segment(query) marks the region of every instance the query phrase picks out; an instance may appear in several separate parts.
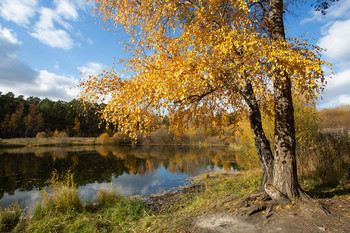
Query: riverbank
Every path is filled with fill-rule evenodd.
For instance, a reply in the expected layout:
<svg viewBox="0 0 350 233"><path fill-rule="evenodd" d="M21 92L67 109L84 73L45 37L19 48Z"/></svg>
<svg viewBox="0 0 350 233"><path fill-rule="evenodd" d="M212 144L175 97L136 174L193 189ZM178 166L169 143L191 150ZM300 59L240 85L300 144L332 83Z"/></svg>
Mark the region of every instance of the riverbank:
<svg viewBox="0 0 350 233"><path fill-rule="evenodd" d="M334 188L324 187L319 189L315 184L304 187L312 197L323 205L331 212L328 216L323 213L311 212L301 203L277 207L275 213L267 218L263 211L250 216L240 216L239 202L244 198L258 191L260 172L252 171L239 172L235 174L223 173L214 173L201 175L193 180L195 185L176 192L167 192L162 194L145 197L122 197L114 190L100 191L97 198L97 203L89 203L82 205L76 197L73 186L67 189L57 186L59 191L53 199L47 198L46 202L37 207L32 215L22 217L20 208L15 206L10 209L1 212L0 231L5 232L121 232L279 232L348 232L350 224L350 188L349 184L340 185Z"/></svg>
<svg viewBox="0 0 350 233"><path fill-rule="evenodd" d="M45 138L20 138L0 139L0 149L17 148L25 148L48 147L70 147L83 146L106 145L124 146L128 145L155 146L165 146L169 145L174 146L205 146L223 146L238 147L233 144L227 145L223 143L186 143L182 142L174 143L161 143L149 142L143 143L143 142L135 144L130 141L124 141L117 140L112 137L107 138L93 137L49 137Z"/></svg>
<svg viewBox="0 0 350 233"><path fill-rule="evenodd" d="M86 138L80 137L49 137L47 138L16 138L4 139L0 139L0 148L19 148L24 147L22 148L44 147L53 147L57 146L61 147L64 146L81 146L96 145L101 143L98 143L97 138L91 137Z"/></svg>

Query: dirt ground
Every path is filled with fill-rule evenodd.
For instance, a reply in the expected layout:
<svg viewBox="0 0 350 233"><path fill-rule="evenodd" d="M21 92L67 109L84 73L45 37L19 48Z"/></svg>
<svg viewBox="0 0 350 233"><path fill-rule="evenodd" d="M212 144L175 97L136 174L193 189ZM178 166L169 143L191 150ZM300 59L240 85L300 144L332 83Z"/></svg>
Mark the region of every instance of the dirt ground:
<svg viewBox="0 0 350 233"><path fill-rule="evenodd" d="M322 232L350 232L350 196L337 196L329 198L319 198L318 201L331 213L327 214L320 211L315 211L307 206L302 204L290 207L285 207L277 208L270 217L266 218L265 213L261 212L252 215L248 217L243 217L233 213L231 214L209 214L198 219L194 222L194 226L197 232L206 233L227 233L268 232L284 232L288 233L301 232L305 233Z"/></svg>

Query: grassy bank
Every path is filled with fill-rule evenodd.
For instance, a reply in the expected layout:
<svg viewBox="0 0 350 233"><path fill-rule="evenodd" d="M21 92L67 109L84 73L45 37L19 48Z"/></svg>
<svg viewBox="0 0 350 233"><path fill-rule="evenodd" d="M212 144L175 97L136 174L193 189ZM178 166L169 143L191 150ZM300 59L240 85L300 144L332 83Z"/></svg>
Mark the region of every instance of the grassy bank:
<svg viewBox="0 0 350 233"><path fill-rule="evenodd" d="M69 146L77 146L92 145L99 144L96 139L97 138L89 138L67 137L61 137L53 138L55 137L51 137L49 138L18 138L4 139L0 139L0 148L8 148L25 147L29 148L36 147L40 147Z"/></svg>
<svg viewBox="0 0 350 233"><path fill-rule="evenodd" d="M0 232L115 232L146 232L187 231L191 229L191 223L193 219L210 211L232 211L231 205L233 201L245 194L256 190L259 183L259 172L253 172L241 172L233 176L222 173L207 174L196 178L197 186L175 194L169 194L164 196L154 197L147 201L134 197L122 197L115 189L107 190L101 190L98 194L96 203L83 204L78 196L76 188L69 174L63 179L59 179L55 174L50 181L51 193L44 192L44 198L37 206L32 214L25 219L20 219L20 211L17 204L0 211Z"/></svg>
<svg viewBox="0 0 350 233"><path fill-rule="evenodd" d="M97 138L91 137L86 138L80 137L64 137L56 138L52 137L44 138L20 138L0 139L0 148L24 148L47 147L69 147L80 146L103 145L135 145L130 139L124 140L119 138L111 137L106 137L104 133L103 135ZM137 145L143 145L150 146L157 145L161 146L170 145L174 146L175 145L183 146L186 145L206 147L215 146L227 146L223 143L219 143L195 142L189 143L191 142L162 142L150 141L144 140L144 142L138 142Z"/></svg>
<svg viewBox="0 0 350 233"><path fill-rule="evenodd" d="M54 175L49 183L52 189L51 193L44 193L44 200L38 204L32 215L21 219L21 209L16 204L0 212L0 232L191 232L195 231L193 223L194 220L208 214L235 212L240 199L258 190L260 171L254 170L233 174L219 173L205 174L194 179L196 186L186 189L181 192L152 197L147 200L134 197L123 197L114 189L100 191L97 196L97 203L82 204L72 180L72 176L68 174L63 180ZM325 195L329 192L349 196L349 185L341 186L331 189L316 189L316 186L309 184L308 190L315 196L321 193Z"/></svg>

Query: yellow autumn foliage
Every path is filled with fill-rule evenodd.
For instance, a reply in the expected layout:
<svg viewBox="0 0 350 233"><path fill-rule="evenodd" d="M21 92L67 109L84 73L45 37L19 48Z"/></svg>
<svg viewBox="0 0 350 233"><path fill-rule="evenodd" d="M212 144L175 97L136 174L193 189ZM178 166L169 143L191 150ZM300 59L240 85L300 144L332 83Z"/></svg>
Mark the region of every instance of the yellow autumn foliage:
<svg viewBox="0 0 350 233"><path fill-rule="evenodd" d="M107 97L111 99L102 113L103 118L112 123L131 136L136 137L136 130L151 132L158 127L157 120L162 118L165 114L169 115L170 131L181 133L185 128L199 126L218 127L215 117L245 107L241 94L246 82L252 83L256 98L267 106L272 99L271 84L275 78L291 77L294 93L309 99L315 98L315 94L322 91L325 81L322 66L328 64L320 58L320 48L311 45L299 38L288 38L284 41L270 40L265 19L266 13L255 1L241 0L201 0L197 1L163 0L159 1L149 0L93 0L96 14L101 17L106 29L123 30L129 34L130 40L125 43L125 49L133 56L120 62L126 65L123 72L129 74L129 78L123 78L114 66L97 76L91 76L82 81L80 85L84 90L80 95L85 101L104 101ZM277 69L281 75L274 77Z"/></svg>

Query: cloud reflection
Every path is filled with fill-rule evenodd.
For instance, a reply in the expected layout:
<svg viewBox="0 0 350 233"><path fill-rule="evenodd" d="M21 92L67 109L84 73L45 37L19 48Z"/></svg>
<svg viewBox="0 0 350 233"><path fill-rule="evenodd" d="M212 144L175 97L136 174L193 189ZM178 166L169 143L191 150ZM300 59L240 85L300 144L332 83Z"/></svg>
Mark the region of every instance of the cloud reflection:
<svg viewBox="0 0 350 233"><path fill-rule="evenodd" d="M79 187L79 193L83 198L83 200L95 200L97 194L99 190L104 189L116 188L117 190L121 189L122 194L126 196L132 195L145 194L149 194L155 192L155 190L159 191L178 186L183 184L188 177L187 175L180 175L174 179L167 179L171 176L175 176L172 174L163 167L161 167L154 171L154 173L150 173L142 176L138 174L132 174L124 173L118 177L112 177L111 183L98 183L96 182Z"/></svg>
<svg viewBox="0 0 350 233"><path fill-rule="evenodd" d="M18 149L8 150L1 154L0 173L0 196L3 200L0 205L5 205L18 200L26 206L30 204L31 200L39 200L40 194L35 187L45 187L52 171L56 170L60 175L65 174L69 169L74 175L74 182L79 188L79 194L84 201L94 201L99 190L112 188L120 189L123 195L149 194L154 193L183 185L188 182L188 177L198 175L204 172L218 171L235 172L235 153L224 149L185 148L169 147L145 147L93 148L76 148L71 151L60 148L46 149L41 148L29 150ZM103 148L104 154L100 155Z"/></svg>
<svg viewBox="0 0 350 233"><path fill-rule="evenodd" d="M31 210L33 210L37 202L41 200L42 198L42 193L35 188L33 190L29 191L20 191L16 190L13 195L8 195L10 194L5 193L0 203L0 206L8 206L13 203L18 202L20 205L21 206L29 208Z"/></svg>

